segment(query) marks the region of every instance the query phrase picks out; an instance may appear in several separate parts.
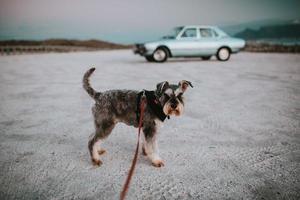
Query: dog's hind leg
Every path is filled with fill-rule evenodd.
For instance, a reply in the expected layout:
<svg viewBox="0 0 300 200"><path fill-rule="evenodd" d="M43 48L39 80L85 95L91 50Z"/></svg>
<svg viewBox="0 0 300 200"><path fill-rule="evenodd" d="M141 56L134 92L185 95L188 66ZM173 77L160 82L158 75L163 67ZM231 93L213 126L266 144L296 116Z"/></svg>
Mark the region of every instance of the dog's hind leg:
<svg viewBox="0 0 300 200"><path fill-rule="evenodd" d="M101 141L99 137L97 137L97 134L93 134L95 135L89 140L88 145L89 151L91 158L92 161L94 165L96 165L100 166L102 164L102 160L101 162L100 157L98 153L96 155L95 151L97 151L97 146L99 146Z"/></svg>
<svg viewBox="0 0 300 200"><path fill-rule="evenodd" d="M115 126L115 123L112 121L114 120L103 120L99 123L95 121L95 126L96 130L95 133L91 139L89 140L88 145L89 150L92 161L94 165L96 165L100 166L102 163L102 161L100 159L100 155L104 153L106 151L100 147L100 143L110 134Z"/></svg>

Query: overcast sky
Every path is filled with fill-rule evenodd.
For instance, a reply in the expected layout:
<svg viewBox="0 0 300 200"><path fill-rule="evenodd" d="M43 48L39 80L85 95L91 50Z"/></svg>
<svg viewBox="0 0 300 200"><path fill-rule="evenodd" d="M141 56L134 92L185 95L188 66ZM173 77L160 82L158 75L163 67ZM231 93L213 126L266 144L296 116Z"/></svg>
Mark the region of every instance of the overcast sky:
<svg viewBox="0 0 300 200"><path fill-rule="evenodd" d="M0 40L9 39L35 39L58 38L91 39L91 38L107 40L117 42L130 43L158 36L164 32L175 26L189 24L224 25L238 24L247 22L274 19L278 20L293 19L300 19L300 0L194 0L107 0L0 0Z"/></svg>

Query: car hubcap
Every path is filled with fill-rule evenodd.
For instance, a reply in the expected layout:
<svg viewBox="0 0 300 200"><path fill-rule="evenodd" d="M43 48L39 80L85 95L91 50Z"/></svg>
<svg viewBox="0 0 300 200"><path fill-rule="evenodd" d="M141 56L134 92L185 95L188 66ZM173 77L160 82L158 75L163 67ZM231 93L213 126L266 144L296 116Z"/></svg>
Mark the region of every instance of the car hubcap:
<svg viewBox="0 0 300 200"><path fill-rule="evenodd" d="M229 55L229 51L226 49L224 48L220 50L219 53L219 57L221 60L225 60L228 59Z"/></svg>
<svg viewBox="0 0 300 200"><path fill-rule="evenodd" d="M160 49L156 50L153 56L156 61L161 61L165 59L166 55L165 51L164 51Z"/></svg>

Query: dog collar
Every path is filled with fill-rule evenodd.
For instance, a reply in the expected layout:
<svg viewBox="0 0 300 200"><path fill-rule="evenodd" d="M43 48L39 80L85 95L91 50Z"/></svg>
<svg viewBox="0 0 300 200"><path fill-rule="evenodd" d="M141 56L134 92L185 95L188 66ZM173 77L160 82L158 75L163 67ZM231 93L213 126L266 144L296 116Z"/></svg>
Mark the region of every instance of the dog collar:
<svg viewBox="0 0 300 200"><path fill-rule="evenodd" d="M169 119L170 117L163 112L163 108L159 102L159 101L156 96L154 91L150 91L144 90L138 93L137 102L137 111L136 109L137 120L139 120L140 112L140 103L142 95L145 94L147 100L147 104L150 108L152 112L156 115L156 117L160 119L162 122L167 118Z"/></svg>

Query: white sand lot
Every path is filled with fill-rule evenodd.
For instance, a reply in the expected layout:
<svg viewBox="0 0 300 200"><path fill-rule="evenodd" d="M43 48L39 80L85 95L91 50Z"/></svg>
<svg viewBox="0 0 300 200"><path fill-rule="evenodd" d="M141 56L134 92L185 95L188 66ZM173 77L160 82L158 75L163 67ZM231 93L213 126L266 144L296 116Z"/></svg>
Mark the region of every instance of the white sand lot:
<svg viewBox="0 0 300 200"><path fill-rule="evenodd" d="M102 158L104 164L99 168L92 167L87 148L88 137L93 131L91 108L93 101L81 87L82 74L91 66L98 68L92 77L92 86L100 91L121 88L142 90L155 88L156 83L166 80L177 83L181 79L191 80L195 87L186 92L186 113L180 118L173 117L165 123L160 132L159 141L161 156L165 161L165 167L159 169L151 166L150 162L140 155L135 173L127 198L130 199L300 199L300 54L288 54L242 53L233 56L229 62L205 61L198 59L185 59L173 60L164 64L148 63L128 50L80 53L4 56L0 56L0 92L1 96L0 113L0 199L117 199L131 162L136 144L136 129L119 124L103 145L107 152Z"/></svg>

